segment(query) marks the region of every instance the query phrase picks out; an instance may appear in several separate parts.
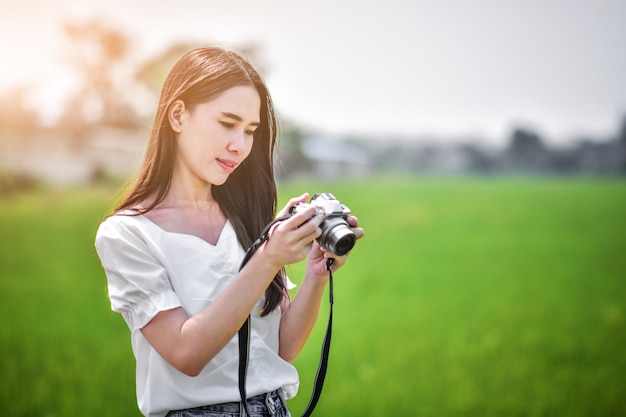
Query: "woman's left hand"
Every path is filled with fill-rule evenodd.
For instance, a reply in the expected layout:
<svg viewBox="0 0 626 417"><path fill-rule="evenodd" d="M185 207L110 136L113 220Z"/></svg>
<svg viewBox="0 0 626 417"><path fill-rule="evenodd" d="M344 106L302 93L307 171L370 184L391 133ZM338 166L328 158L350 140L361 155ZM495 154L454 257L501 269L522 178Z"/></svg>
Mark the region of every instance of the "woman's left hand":
<svg viewBox="0 0 626 417"><path fill-rule="evenodd" d="M315 276L328 276L327 263L327 259L334 259L331 269L334 273L346 263L349 253L343 256L339 256L330 251L323 248L315 241L309 255L307 266L307 270ZM364 236L364 230L359 227L358 217L350 215L345 219L351 227L351 230L355 233L357 240Z"/></svg>

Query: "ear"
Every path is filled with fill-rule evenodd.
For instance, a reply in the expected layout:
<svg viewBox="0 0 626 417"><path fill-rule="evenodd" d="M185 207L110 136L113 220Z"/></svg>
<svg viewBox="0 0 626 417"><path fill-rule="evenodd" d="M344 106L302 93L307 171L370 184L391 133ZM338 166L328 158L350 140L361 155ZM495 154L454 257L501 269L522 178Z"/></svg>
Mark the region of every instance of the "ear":
<svg viewBox="0 0 626 417"><path fill-rule="evenodd" d="M183 117L186 111L185 103L181 100L176 100L170 107L168 113L168 120L171 127L174 132L179 133L182 131L183 121Z"/></svg>

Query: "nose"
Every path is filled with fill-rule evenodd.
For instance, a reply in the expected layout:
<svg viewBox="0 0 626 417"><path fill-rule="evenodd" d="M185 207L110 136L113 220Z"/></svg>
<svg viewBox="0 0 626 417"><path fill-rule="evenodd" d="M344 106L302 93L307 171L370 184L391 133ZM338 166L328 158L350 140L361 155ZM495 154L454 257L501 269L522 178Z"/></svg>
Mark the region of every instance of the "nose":
<svg viewBox="0 0 626 417"><path fill-rule="evenodd" d="M241 154L245 152L246 144L245 132L237 132L232 135L229 143L227 148L229 152L236 154Z"/></svg>

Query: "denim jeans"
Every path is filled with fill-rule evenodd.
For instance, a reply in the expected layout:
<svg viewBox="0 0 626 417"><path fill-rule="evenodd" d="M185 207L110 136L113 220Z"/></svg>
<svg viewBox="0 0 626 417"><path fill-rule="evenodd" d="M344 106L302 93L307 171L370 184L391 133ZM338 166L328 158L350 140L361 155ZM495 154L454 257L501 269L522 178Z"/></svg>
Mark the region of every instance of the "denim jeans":
<svg viewBox="0 0 626 417"><path fill-rule="evenodd" d="M281 389L270 393L263 394L247 399L247 406L250 414L249 417L291 417L287 408ZM244 415L243 403L239 402L229 402L187 409L171 411L165 417L239 417Z"/></svg>

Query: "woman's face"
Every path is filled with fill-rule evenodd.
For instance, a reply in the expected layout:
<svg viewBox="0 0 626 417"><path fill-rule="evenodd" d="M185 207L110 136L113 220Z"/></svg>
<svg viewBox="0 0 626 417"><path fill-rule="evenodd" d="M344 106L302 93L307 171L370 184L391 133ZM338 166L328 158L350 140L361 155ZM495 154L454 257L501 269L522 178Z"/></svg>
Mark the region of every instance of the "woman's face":
<svg viewBox="0 0 626 417"><path fill-rule="evenodd" d="M261 100L255 88L251 86L238 86L230 89L210 101L196 105L191 110L180 100L173 104L168 115L171 126L177 134L177 157L174 168L174 178L186 177L194 181L199 181L205 184L222 185L228 177L245 159L251 151L254 133L260 124L260 112Z"/></svg>

